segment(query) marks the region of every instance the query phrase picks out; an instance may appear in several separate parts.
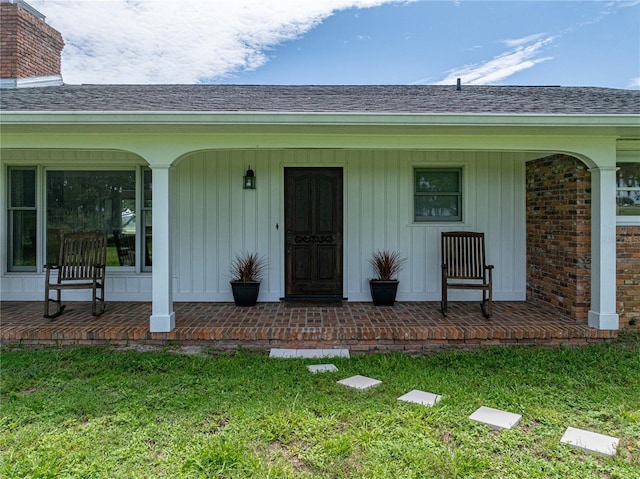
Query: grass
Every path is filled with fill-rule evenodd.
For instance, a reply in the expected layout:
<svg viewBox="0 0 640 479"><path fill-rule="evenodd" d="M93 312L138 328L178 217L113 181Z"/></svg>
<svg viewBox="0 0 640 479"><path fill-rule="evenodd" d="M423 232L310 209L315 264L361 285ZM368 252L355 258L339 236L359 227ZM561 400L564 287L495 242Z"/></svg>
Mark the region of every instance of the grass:
<svg viewBox="0 0 640 479"><path fill-rule="evenodd" d="M560 349L499 348L468 352L447 351L418 357L396 354L373 354L333 360L340 372L311 375L305 366L318 360L272 360L265 353L208 351L200 356L181 355L169 350L153 352L125 351L110 347L2 348L0 402L0 478L141 478L145 477L196 478L631 478L640 478L640 335L635 334L608 345ZM588 455L558 442L568 425L620 437L621 441L615 457ZM495 432L466 418L481 404L523 414L522 422L514 430ZM442 394L444 399L432 408L398 402L396 398L414 388ZM335 383L356 373L383 380L382 385L370 391L352 391Z"/></svg>

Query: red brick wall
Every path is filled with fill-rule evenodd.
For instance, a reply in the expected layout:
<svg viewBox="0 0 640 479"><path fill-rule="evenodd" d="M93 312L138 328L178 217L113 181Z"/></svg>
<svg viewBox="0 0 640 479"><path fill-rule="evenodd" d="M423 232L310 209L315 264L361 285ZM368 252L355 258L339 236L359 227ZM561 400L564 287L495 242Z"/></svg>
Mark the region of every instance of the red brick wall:
<svg viewBox="0 0 640 479"><path fill-rule="evenodd" d="M526 196L527 228L527 301L556 308L576 320L587 320L590 303L590 227L590 175L586 165L577 159L566 155L555 155L528 162L526 166L527 189Z"/></svg>
<svg viewBox="0 0 640 479"><path fill-rule="evenodd" d="M587 318L590 305L590 195L588 191L591 185L590 174L582 162L570 156L555 155L527 163L527 300L559 309L574 319L583 320ZM640 254L640 226L618 226L617 231L617 311L620 316L620 328L640 329ZM633 318L637 318L635 326L628 324Z"/></svg>
<svg viewBox="0 0 640 479"><path fill-rule="evenodd" d="M61 34L18 4L1 3L0 8L0 78L24 78L59 75L61 71L61 54L64 44Z"/></svg>
<svg viewBox="0 0 640 479"><path fill-rule="evenodd" d="M620 328L640 329L640 293L640 226L618 226L617 231L617 293L616 295L618 312L620 316ZM637 318L635 326L628 324L633 318Z"/></svg>

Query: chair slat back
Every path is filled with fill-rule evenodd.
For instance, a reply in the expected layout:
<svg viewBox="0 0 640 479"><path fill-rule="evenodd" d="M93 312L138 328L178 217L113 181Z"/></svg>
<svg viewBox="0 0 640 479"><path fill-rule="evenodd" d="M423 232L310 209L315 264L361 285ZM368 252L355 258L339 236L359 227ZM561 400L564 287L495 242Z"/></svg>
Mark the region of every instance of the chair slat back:
<svg viewBox="0 0 640 479"><path fill-rule="evenodd" d="M105 234L93 233L72 233L64 235L61 244L59 262L59 281L66 280L86 280L93 279L95 274L98 277L102 277L106 262L107 248L107 237Z"/></svg>
<svg viewBox="0 0 640 479"><path fill-rule="evenodd" d="M442 261L447 267L447 276L451 278L464 279L483 279L485 272L485 252L484 233L459 231L457 232L442 232Z"/></svg>

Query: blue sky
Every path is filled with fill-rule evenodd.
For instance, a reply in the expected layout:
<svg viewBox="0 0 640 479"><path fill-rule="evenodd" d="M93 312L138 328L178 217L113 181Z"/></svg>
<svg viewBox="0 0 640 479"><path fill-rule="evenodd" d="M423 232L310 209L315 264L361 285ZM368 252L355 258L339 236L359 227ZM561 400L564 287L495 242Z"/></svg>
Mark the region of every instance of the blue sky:
<svg viewBox="0 0 640 479"><path fill-rule="evenodd" d="M504 69L490 84L565 85L598 86L628 88L637 83L640 73L640 3L633 6L611 5L607 2L578 2L512 1L494 2L472 1L451 2L439 1L383 6L367 9L352 9L335 14L302 38L279 46L269 52L270 61L258 70L230 76L229 80L245 83L372 83L393 84L436 83L470 74L476 82L483 82L483 75L476 71L494 60L495 66L484 71L485 75Z"/></svg>
<svg viewBox="0 0 640 479"><path fill-rule="evenodd" d="M596 86L640 89L640 0L596 1L506 1L456 0L428 1L342 0L188 0L178 1L150 0L34 0L29 2L47 16L47 21L61 32L67 44L63 53L63 77L66 83L238 83L261 84L425 84L454 83L459 76L465 84Z"/></svg>

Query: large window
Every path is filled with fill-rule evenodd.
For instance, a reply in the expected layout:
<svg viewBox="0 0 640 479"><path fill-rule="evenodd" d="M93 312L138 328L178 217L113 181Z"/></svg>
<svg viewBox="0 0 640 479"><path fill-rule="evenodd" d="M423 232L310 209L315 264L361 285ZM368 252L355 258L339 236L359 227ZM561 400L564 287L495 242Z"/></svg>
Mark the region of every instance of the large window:
<svg viewBox="0 0 640 479"><path fill-rule="evenodd" d="M616 196L617 208L617 215L624 217L633 216L640 217L640 163L618 163Z"/></svg>
<svg viewBox="0 0 640 479"><path fill-rule="evenodd" d="M414 172L414 220L418 222L441 221L462 221L462 168L416 168Z"/></svg>
<svg viewBox="0 0 640 479"><path fill-rule="evenodd" d="M13 167L9 169L8 220L8 270L13 271L37 271L43 264L57 262L62 234L73 232L98 232L107 234L108 242L107 266L115 266L151 270L151 170L145 169L116 171L74 171L49 169L39 181L40 171L36 167L22 168ZM44 186L44 191L38 195L40 185ZM43 225L43 232L37 230L38 225Z"/></svg>
<svg viewBox="0 0 640 479"><path fill-rule="evenodd" d="M47 260L53 259L59 246L61 234L72 232L95 232L106 233L109 239L108 246L107 266L135 266L136 220L135 171L48 171L46 186Z"/></svg>

